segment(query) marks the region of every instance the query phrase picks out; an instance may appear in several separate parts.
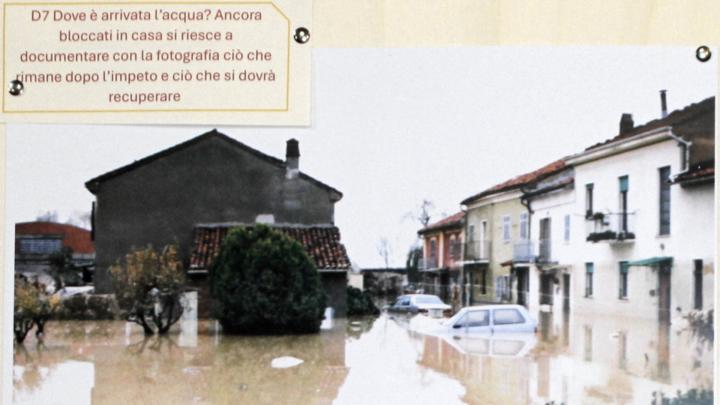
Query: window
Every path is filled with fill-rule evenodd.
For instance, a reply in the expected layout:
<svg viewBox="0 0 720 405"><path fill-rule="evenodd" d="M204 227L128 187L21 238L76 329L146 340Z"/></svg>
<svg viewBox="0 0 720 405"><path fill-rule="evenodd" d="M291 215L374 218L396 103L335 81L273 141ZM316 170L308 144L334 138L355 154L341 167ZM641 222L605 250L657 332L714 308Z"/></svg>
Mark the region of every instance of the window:
<svg viewBox="0 0 720 405"><path fill-rule="evenodd" d="M463 317L453 326L457 327L480 327L489 325L489 314L487 310L477 310L475 311L470 311Z"/></svg>
<svg viewBox="0 0 720 405"><path fill-rule="evenodd" d="M593 297L593 283L594 263L585 263L585 297Z"/></svg>
<svg viewBox="0 0 720 405"><path fill-rule="evenodd" d="M509 216L504 216L503 219L502 229L503 231L503 240L508 242L511 238L510 230L511 228L511 217Z"/></svg>
<svg viewBox="0 0 720 405"><path fill-rule="evenodd" d="M521 213L520 216L520 240L524 240L528 239L528 213Z"/></svg>
<svg viewBox="0 0 720 405"><path fill-rule="evenodd" d="M435 239L431 239L430 244L430 257L431 259L435 259L437 256L437 244Z"/></svg>
<svg viewBox="0 0 720 405"><path fill-rule="evenodd" d="M629 181L628 176L622 176L618 178L619 182L619 206L620 216L619 231L626 232L628 231L628 199Z"/></svg>
<svg viewBox="0 0 720 405"><path fill-rule="evenodd" d="M694 261L694 309L698 310L702 310L703 304L703 266L703 262L700 258Z"/></svg>
<svg viewBox="0 0 720 405"><path fill-rule="evenodd" d="M519 311L515 309L499 309L493 311L494 325L519 324L524 323L525 319Z"/></svg>
<svg viewBox="0 0 720 405"><path fill-rule="evenodd" d="M628 269L629 267L627 261L623 261L619 263L619 299L627 299L628 295Z"/></svg>
<svg viewBox="0 0 720 405"><path fill-rule="evenodd" d="M475 233L475 229L474 225L469 225L468 229L468 233L467 238L468 238L468 242L473 242L474 240Z"/></svg>
<svg viewBox="0 0 720 405"><path fill-rule="evenodd" d="M565 215L564 220L564 234L563 238L565 242L569 242L570 240L570 235L571 219L570 215Z"/></svg>
<svg viewBox="0 0 720 405"><path fill-rule="evenodd" d="M586 217L588 218L592 216L593 212L593 191L594 185L591 183L587 184L586 183L585 203L586 213Z"/></svg>
<svg viewBox="0 0 720 405"><path fill-rule="evenodd" d="M20 239L19 249L21 253L30 254L50 254L62 250L62 240L55 238L51 239L45 238L37 238L35 239Z"/></svg>
<svg viewBox="0 0 720 405"><path fill-rule="evenodd" d="M664 167L659 169L659 235L670 235L670 206L671 200L670 167Z"/></svg>

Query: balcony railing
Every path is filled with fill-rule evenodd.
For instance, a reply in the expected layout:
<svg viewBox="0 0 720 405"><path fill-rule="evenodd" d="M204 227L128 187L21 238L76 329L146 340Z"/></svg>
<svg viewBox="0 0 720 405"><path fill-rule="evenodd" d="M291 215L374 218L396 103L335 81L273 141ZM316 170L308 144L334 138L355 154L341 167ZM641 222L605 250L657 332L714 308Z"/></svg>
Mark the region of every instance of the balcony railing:
<svg viewBox="0 0 720 405"><path fill-rule="evenodd" d="M520 240L513 243L513 262L533 262L535 259L535 243L530 240Z"/></svg>
<svg viewBox="0 0 720 405"><path fill-rule="evenodd" d="M538 241L534 240L520 240L513 243L513 262L527 262L548 263L552 262L552 258L551 239L542 239Z"/></svg>
<svg viewBox="0 0 720 405"><path fill-rule="evenodd" d="M422 271L426 271L435 270L438 268L438 261L437 257L429 257L425 258L420 258L418 262L418 270Z"/></svg>
<svg viewBox="0 0 720 405"><path fill-rule="evenodd" d="M586 220L587 242L598 242L602 241L619 242L633 241L635 238L635 213L626 212L624 213L603 213L599 212L587 216Z"/></svg>
<svg viewBox="0 0 720 405"><path fill-rule="evenodd" d="M487 261L490 259L491 249L491 242L488 240L484 241L469 241L465 243L465 259L468 261Z"/></svg>

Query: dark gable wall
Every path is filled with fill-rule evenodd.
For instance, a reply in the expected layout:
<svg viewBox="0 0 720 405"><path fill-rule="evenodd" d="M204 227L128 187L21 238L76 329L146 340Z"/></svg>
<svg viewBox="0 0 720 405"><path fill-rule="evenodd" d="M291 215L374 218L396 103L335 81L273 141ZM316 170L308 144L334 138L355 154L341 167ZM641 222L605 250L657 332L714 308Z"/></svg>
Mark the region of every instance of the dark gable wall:
<svg viewBox="0 0 720 405"><path fill-rule="evenodd" d="M299 178L287 180L285 168L237 147L219 137L208 137L190 146L102 182L96 195L95 242L97 257L96 290L101 293L110 292L109 266L133 248L140 248L150 245L158 249L168 244L178 243L185 265L189 261L194 225L200 223L233 222L253 223L259 214L273 214L277 223L332 224L334 211L330 191L310 181Z"/></svg>

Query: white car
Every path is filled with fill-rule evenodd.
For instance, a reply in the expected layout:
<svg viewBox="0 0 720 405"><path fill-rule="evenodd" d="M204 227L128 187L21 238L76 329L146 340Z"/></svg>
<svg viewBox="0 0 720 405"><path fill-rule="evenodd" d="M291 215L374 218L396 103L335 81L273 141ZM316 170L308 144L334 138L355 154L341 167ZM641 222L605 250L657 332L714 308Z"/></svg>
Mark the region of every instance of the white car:
<svg viewBox="0 0 720 405"><path fill-rule="evenodd" d="M395 303L387 309L391 312L402 312L416 314L416 313L425 314L431 317L436 318L450 315L452 308L451 306L446 304L438 297L434 295L420 294L409 294L398 297Z"/></svg>
<svg viewBox="0 0 720 405"><path fill-rule="evenodd" d="M526 308L520 305L506 304L508 305L487 305L468 307L463 308L451 318L442 323L442 329L451 335L478 334L519 333L535 333L537 330L537 322L529 313Z"/></svg>

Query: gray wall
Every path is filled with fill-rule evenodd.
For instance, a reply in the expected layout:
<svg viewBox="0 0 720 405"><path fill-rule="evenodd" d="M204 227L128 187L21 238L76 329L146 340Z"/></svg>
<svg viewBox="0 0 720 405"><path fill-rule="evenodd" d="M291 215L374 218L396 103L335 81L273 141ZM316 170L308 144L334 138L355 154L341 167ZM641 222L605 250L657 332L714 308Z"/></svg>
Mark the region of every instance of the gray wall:
<svg viewBox="0 0 720 405"><path fill-rule="evenodd" d="M103 294L111 289L108 267L133 248L142 248L150 245L159 249L168 244L178 243L184 263L188 264L191 249L194 225L200 223L233 222L253 223L259 214L273 214L276 223L327 224L333 223L333 195L330 190L301 177L287 180L285 168L242 149L219 136L206 136L201 141L101 182L96 194L95 239L97 267L95 278L96 291Z"/></svg>

